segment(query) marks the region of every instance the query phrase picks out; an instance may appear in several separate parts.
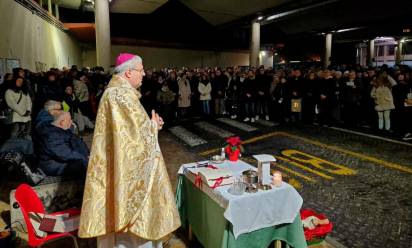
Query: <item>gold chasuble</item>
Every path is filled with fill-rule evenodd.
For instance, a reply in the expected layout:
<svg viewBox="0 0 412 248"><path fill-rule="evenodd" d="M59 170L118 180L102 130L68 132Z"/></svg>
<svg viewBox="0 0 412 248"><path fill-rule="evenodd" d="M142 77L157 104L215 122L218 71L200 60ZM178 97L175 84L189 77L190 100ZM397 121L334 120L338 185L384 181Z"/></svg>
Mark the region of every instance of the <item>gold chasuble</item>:
<svg viewBox="0 0 412 248"><path fill-rule="evenodd" d="M119 232L128 232L147 240L158 240L180 227L180 220L170 182L157 138L158 133L157 124L150 119L139 101L140 92L135 89L124 79L114 75L101 99L98 111L88 167L78 235L83 238L94 237Z"/></svg>

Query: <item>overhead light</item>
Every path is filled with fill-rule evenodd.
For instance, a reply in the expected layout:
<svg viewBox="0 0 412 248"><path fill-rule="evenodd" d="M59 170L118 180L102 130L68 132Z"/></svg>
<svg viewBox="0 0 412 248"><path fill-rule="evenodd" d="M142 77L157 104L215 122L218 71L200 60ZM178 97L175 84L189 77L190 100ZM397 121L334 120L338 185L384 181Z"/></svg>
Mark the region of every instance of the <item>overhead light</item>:
<svg viewBox="0 0 412 248"><path fill-rule="evenodd" d="M342 29L335 31L338 33L351 31L360 29L363 27L355 27L353 28Z"/></svg>
<svg viewBox="0 0 412 248"><path fill-rule="evenodd" d="M280 18L284 16L286 16L290 14L291 13L286 12L284 13L276 14L268 17L266 20L268 21Z"/></svg>
<svg viewBox="0 0 412 248"><path fill-rule="evenodd" d="M257 19L258 21L259 19L259 21L263 19L263 16L259 16Z"/></svg>

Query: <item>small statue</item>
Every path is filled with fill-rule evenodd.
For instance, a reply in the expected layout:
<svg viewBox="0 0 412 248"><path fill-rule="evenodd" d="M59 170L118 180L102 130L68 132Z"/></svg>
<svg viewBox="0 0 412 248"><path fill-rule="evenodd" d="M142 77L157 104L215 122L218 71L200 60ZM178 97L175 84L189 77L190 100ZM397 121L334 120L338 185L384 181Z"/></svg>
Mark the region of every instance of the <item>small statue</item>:
<svg viewBox="0 0 412 248"><path fill-rule="evenodd" d="M315 229L318 225L324 225L329 224L329 220L327 219L319 219L318 217L314 216L308 216L308 217L302 220L303 227L308 229L311 230Z"/></svg>

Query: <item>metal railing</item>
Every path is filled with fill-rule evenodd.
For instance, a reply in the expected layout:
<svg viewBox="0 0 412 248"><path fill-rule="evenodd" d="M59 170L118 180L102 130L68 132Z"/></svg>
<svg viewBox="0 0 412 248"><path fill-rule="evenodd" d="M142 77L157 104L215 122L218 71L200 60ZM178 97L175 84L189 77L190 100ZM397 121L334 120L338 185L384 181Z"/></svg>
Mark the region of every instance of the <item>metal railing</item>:
<svg viewBox="0 0 412 248"><path fill-rule="evenodd" d="M16 0L14 1L20 4L24 7L32 12L32 14L35 14L44 20L58 28L63 31L67 31L64 27L63 23L53 16L46 10L41 7L38 3L32 0Z"/></svg>

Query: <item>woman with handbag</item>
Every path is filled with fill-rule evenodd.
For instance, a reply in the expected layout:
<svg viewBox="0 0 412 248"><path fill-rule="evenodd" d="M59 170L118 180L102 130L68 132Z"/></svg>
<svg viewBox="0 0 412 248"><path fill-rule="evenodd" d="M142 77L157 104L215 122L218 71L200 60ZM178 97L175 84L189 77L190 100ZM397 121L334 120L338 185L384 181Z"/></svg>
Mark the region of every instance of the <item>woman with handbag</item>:
<svg viewBox="0 0 412 248"><path fill-rule="evenodd" d="M6 102L8 106L12 111L10 111L9 120L10 125L11 123L11 138L25 138L31 140L31 134L30 136L31 128L31 119L32 103L31 99L29 95L27 86L23 84L25 80L19 76L7 91L6 89L5 98Z"/></svg>

